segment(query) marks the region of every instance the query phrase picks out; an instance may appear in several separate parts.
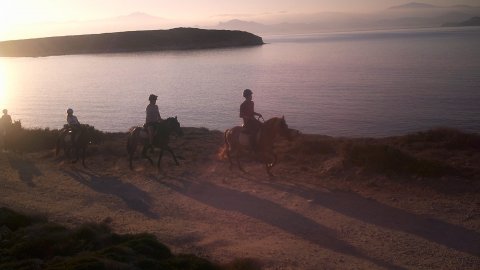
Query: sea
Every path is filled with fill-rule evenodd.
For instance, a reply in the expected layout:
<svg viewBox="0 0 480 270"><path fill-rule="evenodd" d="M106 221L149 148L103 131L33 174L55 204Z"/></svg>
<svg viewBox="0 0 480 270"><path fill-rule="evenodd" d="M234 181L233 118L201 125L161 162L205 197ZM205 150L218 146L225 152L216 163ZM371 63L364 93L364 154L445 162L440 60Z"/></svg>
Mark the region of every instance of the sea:
<svg viewBox="0 0 480 270"><path fill-rule="evenodd" d="M265 119L284 116L289 126L308 134L354 137L380 137L400 135L441 127L452 127L468 132L480 133L480 27L459 27L326 33L297 35L262 36L266 45L240 48L176 51L36 57L0 58L0 109L6 108L15 120L20 120L23 127L59 129L66 123L66 110L71 107L81 123L89 124L100 130L110 132L127 132L130 127L144 124L149 94L159 95L157 103L163 118L177 116L182 126L223 130L240 124L239 105L243 102L242 91L247 88L252 89L255 110L263 115Z"/></svg>

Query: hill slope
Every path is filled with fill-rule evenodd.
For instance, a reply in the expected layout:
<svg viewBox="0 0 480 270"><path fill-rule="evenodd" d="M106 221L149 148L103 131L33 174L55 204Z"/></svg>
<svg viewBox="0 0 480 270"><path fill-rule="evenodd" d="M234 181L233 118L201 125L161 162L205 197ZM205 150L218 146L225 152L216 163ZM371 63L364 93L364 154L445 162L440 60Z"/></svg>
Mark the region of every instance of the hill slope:
<svg viewBox="0 0 480 270"><path fill-rule="evenodd" d="M280 163L272 170L276 177L268 178L263 165L248 154L242 159L248 173L242 173L236 168L229 170L228 162L219 155L224 140L222 132L186 127L184 137L173 139L172 148L181 159L177 168L168 153L163 156L161 174L146 161L136 158L133 171L129 171L125 150L126 133L106 134L104 142L88 149L87 170L63 157L55 158L52 149L28 154L0 153L0 205L25 212L43 213L53 221L69 226L107 220L116 233L152 233L176 253L192 253L217 262L227 262L234 258L253 258L262 263L264 269L475 269L480 263L480 161L480 137L476 134L466 134L449 129L429 131L397 137L378 139L353 139L301 134L293 143L279 140L276 145Z"/></svg>

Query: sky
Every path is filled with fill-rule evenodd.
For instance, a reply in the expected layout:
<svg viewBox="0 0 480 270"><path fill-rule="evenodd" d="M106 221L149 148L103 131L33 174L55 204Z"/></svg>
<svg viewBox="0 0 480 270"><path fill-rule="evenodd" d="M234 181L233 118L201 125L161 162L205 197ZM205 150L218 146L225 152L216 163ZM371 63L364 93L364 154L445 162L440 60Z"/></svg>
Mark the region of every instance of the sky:
<svg viewBox="0 0 480 270"><path fill-rule="evenodd" d="M408 0L244 0L240 1L218 0L122 0L0 0L0 40L6 40L11 35L21 36L24 30L24 36L35 35L39 24L54 23L67 23L105 19L130 14L134 12L141 12L168 20L172 23L181 26L193 26L223 21L235 18L246 19L260 17L264 18L273 17L283 14L294 14L326 12L364 13L375 12L393 6L412 2ZM478 0L418 0L417 2L427 3L441 6L462 4L478 6Z"/></svg>

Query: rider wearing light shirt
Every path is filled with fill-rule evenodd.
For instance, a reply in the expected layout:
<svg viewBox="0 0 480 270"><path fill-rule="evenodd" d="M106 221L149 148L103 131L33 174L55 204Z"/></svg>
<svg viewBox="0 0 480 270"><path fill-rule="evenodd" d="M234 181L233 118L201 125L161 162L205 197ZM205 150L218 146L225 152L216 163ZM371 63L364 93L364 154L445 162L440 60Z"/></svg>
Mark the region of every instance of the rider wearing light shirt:
<svg viewBox="0 0 480 270"><path fill-rule="evenodd" d="M67 122L70 127L79 126L80 124L76 116L73 115L73 111L70 107L67 111Z"/></svg>

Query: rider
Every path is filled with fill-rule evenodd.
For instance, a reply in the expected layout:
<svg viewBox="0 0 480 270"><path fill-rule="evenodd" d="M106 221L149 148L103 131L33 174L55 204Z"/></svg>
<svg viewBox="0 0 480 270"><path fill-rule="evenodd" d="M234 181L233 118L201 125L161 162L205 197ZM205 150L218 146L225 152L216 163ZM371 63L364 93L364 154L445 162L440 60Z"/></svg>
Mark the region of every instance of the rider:
<svg viewBox="0 0 480 270"><path fill-rule="evenodd" d="M0 125L4 131L7 131L8 129L12 124L12 119L10 115L8 115L8 111L7 109L3 109L3 115L0 120Z"/></svg>
<svg viewBox="0 0 480 270"><path fill-rule="evenodd" d="M67 124L64 132L64 136L70 129L72 132L72 139L76 134L77 130L80 128L80 124L77 117L74 115L73 114L73 109L69 108L67 110L67 116L66 121L67 119Z"/></svg>
<svg viewBox="0 0 480 270"><path fill-rule="evenodd" d="M147 130L149 138L149 143L151 147L153 145L153 141L154 135L156 131L155 128L155 124L161 121L162 121L162 119L160 115L158 106L156 104L157 98L158 96L151 94L149 97L149 103L146 108L146 121L144 126Z"/></svg>
<svg viewBox="0 0 480 270"><path fill-rule="evenodd" d="M243 120L244 124L243 126L250 135L250 141L253 149L255 150L256 146L256 134L260 128L262 124L259 120L254 117L257 116L263 118L261 114L254 111L254 103L252 100L252 96L253 92L249 89L245 89L243 92L243 96L245 100L240 106L240 116Z"/></svg>
<svg viewBox="0 0 480 270"><path fill-rule="evenodd" d="M1 138L3 141L3 146L5 150L6 144L6 137L9 130L12 125L12 119L10 115L8 115L8 113L7 109L3 109L3 115L0 119L0 134Z"/></svg>

